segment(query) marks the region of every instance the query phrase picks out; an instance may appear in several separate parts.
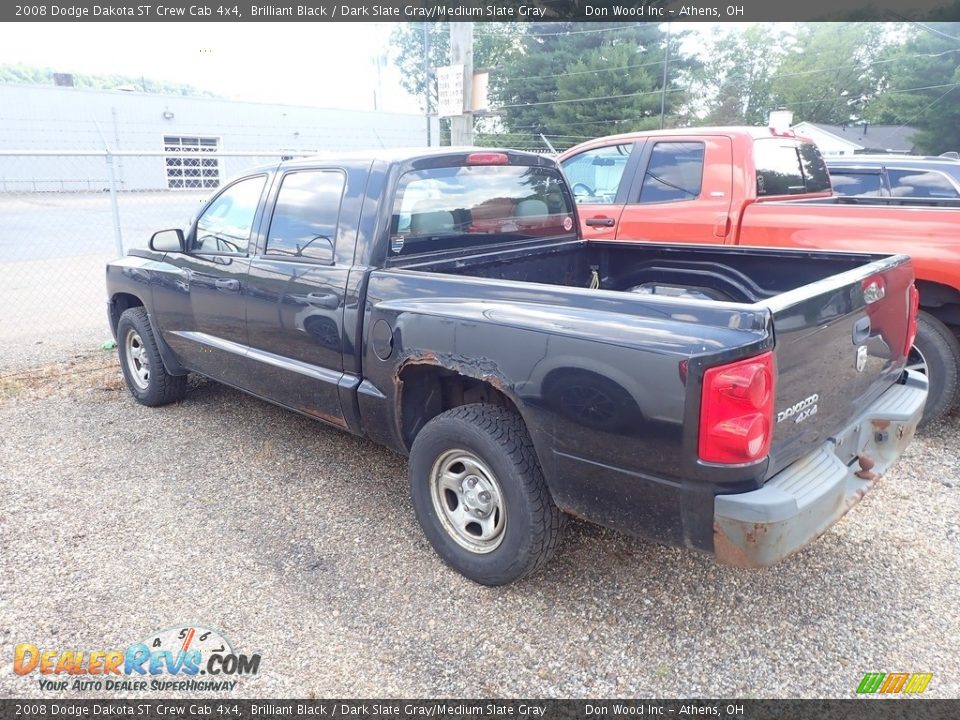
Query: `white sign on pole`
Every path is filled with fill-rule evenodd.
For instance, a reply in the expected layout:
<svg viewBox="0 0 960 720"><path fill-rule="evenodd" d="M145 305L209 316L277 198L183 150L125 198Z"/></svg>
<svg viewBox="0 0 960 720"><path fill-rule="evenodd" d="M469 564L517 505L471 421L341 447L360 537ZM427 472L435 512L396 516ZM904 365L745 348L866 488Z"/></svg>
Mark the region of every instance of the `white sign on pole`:
<svg viewBox="0 0 960 720"><path fill-rule="evenodd" d="M436 67L438 90L438 116L443 117L459 116L464 113L463 80L464 64Z"/></svg>

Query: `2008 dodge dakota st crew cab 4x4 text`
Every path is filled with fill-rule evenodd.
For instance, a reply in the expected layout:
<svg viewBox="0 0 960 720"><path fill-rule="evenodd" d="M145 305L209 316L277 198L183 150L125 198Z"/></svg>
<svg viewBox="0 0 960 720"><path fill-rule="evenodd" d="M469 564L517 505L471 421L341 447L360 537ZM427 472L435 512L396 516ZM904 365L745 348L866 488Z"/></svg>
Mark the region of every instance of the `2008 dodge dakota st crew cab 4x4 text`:
<svg viewBox="0 0 960 720"><path fill-rule="evenodd" d="M415 514L435 550L452 567L480 583L503 584L543 567L557 545L566 513L665 542L715 554L720 561L749 567L772 564L818 536L847 511L901 452L913 435L928 390L925 377L904 369L916 326L916 295L909 258L902 256L584 241L579 234L573 198L555 161L524 153L444 149L294 161L251 171L217 191L188 232L155 233L148 250L137 250L107 265L109 313L127 386L140 403L157 406L183 398L190 370L407 453Z"/></svg>

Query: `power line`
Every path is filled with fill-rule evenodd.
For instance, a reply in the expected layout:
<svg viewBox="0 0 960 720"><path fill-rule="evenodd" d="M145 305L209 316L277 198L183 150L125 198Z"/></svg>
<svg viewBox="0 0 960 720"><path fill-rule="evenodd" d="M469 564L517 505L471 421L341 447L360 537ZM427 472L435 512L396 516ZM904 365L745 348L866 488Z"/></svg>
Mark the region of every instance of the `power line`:
<svg viewBox="0 0 960 720"><path fill-rule="evenodd" d="M953 88L960 87L960 82L956 83L950 83L902 89L886 90L876 96L877 98L887 94L894 94L949 87ZM799 101L790 103L791 106L796 105L803 105L831 100L836 100L849 99L842 95L831 98L823 98L815 100Z"/></svg>
<svg viewBox="0 0 960 720"><path fill-rule="evenodd" d="M949 94L953 92L960 84L956 84L922 109L902 124L898 126L895 130L898 130L907 126L914 120L920 117L932 107L944 99Z"/></svg>
<svg viewBox="0 0 960 720"><path fill-rule="evenodd" d="M582 102L629 98L630 97L638 97L648 95L658 95L662 92L659 88L658 90L613 95L589 97L570 99L503 105L499 106L496 110L523 107L529 107ZM668 93L683 92L686 90L680 88L676 88L671 90L667 90Z"/></svg>
<svg viewBox="0 0 960 720"><path fill-rule="evenodd" d="M640 64L636 64L610 68L604 68L593 70L575 71L548 75L532 76L510 77L510 81L545 79L578 75L627 70L659 65L661 65L666 61L660 60L658 61Z"/></svg>
<svg viewBox="0 0 960 720"><path fill-rule="evenodd" d="M908 21L912 24L920 27L925 30L929 32L954 41L960 42L960 38L950 35L927 25L923 23L915 21Z"/></svg>
<svg viewBox="0 0 960 720"><path fill-rule="evenodd" d="M588 121L584 121L572 123L562 123L565 127L569 127L586 125L611 124L630 122L630 119L616 118L614 119ZM541 127L541 125L525 125L523 126L517 126L516 130L531 129L535 129Z"/></svg>

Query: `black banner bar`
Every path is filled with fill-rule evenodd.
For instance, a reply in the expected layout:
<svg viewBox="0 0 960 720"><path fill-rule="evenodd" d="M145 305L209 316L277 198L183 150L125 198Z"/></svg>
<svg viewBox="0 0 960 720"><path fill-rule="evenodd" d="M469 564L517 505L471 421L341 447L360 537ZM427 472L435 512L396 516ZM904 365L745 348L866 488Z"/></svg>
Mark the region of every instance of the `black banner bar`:
<svg viewBox="0 0 960 720"><path fill-rule="evenodd" d="M24 0L1 5L0 21L100 22L105 21L183 22L344 21L412 22L445 21L503 22L570 21L636 22L873 20L878 21L921 20L960 21L960 2L949 0L809 0L805 2L777 2L770 0L296 0L224 0L220 1L202 0Z"/></svg>
<svg viewBox="0 0 960 720"><path fill-rule="evenodd" d="M801 700L392 700L244 700L222 699L188 700L160 700L149 699L62 700L0 700L0 719L15 720L134 718L145 720L156 718L197 718L241 720L279 720L287 718L398 720L402 718L420 718L426 720L491 720L495 718L518 720L588 720L614 718L630 720L711 718L717 720L954 720L960 716L960 700L905 699Z"/></svg>

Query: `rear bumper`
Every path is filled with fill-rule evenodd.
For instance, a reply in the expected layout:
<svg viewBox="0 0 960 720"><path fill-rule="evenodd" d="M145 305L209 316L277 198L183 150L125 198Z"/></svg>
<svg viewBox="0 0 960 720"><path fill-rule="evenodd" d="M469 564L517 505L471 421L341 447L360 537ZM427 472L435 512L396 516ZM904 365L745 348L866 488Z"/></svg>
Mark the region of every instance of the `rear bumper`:
<svg viewBox="0 0 960 720"><path fill-rule="evenodd" d="M926 376L911 372L904 383L893 386L842 432L773 477L760 489L746 493L716 496L714 503L714 551L718 562L743 567L762 567L771 565L795 552L820 536L854 506L901 454L914 435L927 395Z"/></svg>

